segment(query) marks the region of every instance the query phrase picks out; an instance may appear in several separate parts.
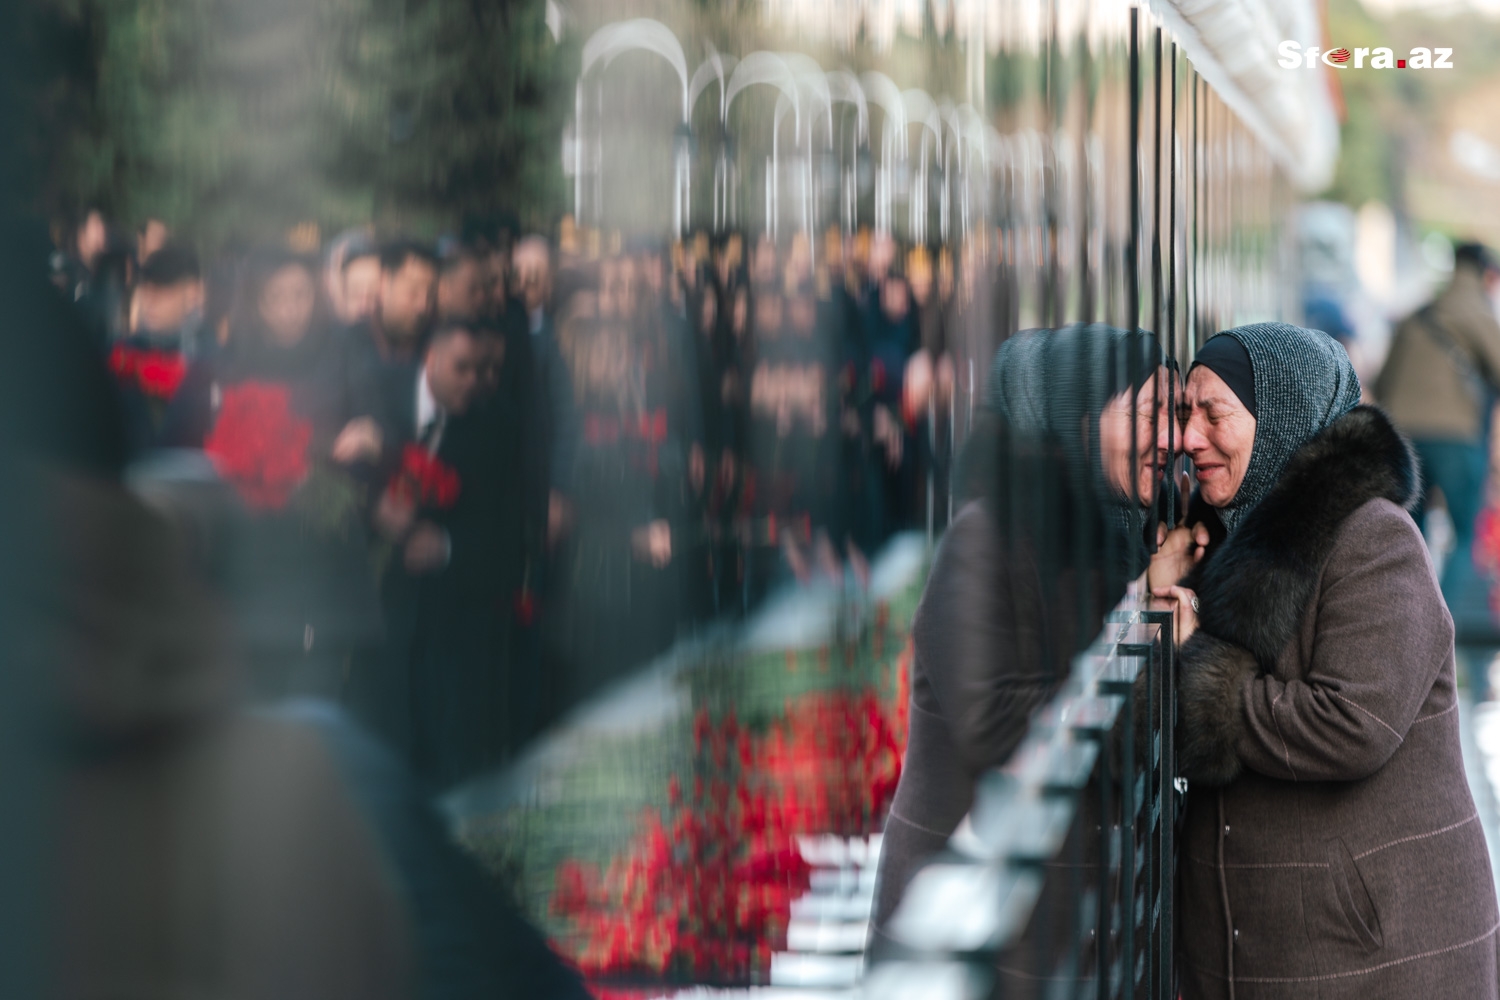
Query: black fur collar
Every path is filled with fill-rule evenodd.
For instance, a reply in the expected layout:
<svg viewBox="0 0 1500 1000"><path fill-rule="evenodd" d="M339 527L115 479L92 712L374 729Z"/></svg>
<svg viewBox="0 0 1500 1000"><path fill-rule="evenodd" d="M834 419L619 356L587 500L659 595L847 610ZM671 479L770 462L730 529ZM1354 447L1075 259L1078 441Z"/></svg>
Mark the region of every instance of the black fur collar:
<svg viewBox="0 0 1500 1000"><path fill-rule="evenodd" d="M1199 596L1201 630L1247 649L1264 671L1271 668L1296 632L1343 521L1366 502L1383 497L1409 510L1419 497L1418 466L1409 445L1381 410L1359 405L1307 442L1290 460L1276 486L1243 520L1237 533L1211 546L1206 559L1183 582ZM1201 499L1195 494L1193 507L1201 506Z"/></svg>

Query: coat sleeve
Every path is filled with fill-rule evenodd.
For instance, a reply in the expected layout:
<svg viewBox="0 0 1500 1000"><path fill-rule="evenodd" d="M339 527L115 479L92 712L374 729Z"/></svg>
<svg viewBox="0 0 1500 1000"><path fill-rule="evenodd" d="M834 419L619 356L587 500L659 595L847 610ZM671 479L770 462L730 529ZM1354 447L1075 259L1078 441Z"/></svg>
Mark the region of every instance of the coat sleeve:
<svg viewBox="0 0 1500 1000"><path fill-rule="evenodd" d="M915 657L931 689L965 766L973 773L1005 763L1025 734L1032 714L1057 687L1042 650L1039 631L1043 611L1037 594L1022 595L1004 582L1020 575L999 564L1002 550L987 510L973 503L952 523L937 554L913 626Z"/></svg>
<svg viewBox="0 0 1500 1000"><path fill-rule="evenodd" d="M1179 693L1183 727L1179 735L1184 775L1208 784L1225 784L1243 767L1270 777L1298 781L1355 781L1376 773L1399 747L1440 672L1452 656L1453 628L1417 529L1406 514L1389 501L1374 501L1363 506L1345 522L1325 569L1316 606L1316 632L1305 675L1289 682L1259 671L1247 651L1201 632L1182 648L1183 682Z"/></svg>

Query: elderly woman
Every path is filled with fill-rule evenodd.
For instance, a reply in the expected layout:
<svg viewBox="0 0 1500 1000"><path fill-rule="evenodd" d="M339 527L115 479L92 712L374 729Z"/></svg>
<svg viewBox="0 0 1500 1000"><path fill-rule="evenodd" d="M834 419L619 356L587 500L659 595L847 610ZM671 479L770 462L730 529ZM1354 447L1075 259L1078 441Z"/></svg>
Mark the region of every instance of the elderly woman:
<svg viewBox="0 0 1500 1000"><path fill-rule="evenodd" d="M1496 896L1483 834L1464 775L1459 738L1452 625L1418 529L1407 512L1419 486L1410 447L1380 410L1358 405L1361 387L1344 349L1323 333L1274 323L1235 328L1208 341L1186 380L1184 449L1193 461L1198 486L1188 520L1163 546L1192 570L1170 593L1180 604L1179 771L1190 781L1181 860L1182 995L1185 999L1497 997Z"/></svg>
<svg viewBox="0 0 1500 1000"><path fill-rule="evenodd" d="M890 947L884 928L910 879L926 857L943 848L972 804L976 780L985 770L1005 763L1025 735L1031 715L1058 690L1076 653L1096 637L1103 616L1146 565L1148 530L1156 524L1149 511L1168 458L1167 370L1152 336L1103 326L1076 325L1055 330L1022 331L1000 347L989 379L989 419L966 448L964 464L981 499L964 507L944 536L914 619L910 727L904 766L885 829L870 951L877 958Z"/></svg>

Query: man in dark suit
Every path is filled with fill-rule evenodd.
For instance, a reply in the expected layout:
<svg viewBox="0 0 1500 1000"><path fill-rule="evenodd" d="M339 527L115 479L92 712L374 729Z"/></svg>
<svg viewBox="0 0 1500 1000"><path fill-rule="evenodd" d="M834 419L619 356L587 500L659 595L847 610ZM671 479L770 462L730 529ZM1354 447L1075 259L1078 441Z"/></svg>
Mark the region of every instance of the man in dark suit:
<svg viewBox="0 0 1500 1000"><path fill-rule="evenodd" d="M381 588L389 638L385 649L362 678L356 702L372 725L401 750L434 785L445 787L493 761L504 732L496 650L496 608L504 586L503 521L505 475L502 455L485 432L490 425L475 408L485 356L483 339L468 324L444 323L432 334L418 366L392 370L388 382L390 423L385 432L391 464L387 486L375 506L374 521L386 552Z"/></svg>

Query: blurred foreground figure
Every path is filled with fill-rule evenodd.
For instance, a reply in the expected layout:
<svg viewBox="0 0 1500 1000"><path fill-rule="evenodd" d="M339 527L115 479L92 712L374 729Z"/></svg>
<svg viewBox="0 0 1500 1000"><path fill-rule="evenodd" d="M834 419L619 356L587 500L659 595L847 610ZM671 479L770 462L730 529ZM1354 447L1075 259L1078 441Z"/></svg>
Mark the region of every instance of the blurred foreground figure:
<svg viewBox="0 0 1500 1000"><path fill-rule="evenodd" d="M261 713L241 709L239 659L214 585L221 577L228 488L208 477L149 480L149 504L122 484L127 444L108 375L66 304L46 290L41 273L17 294L19 267L7 271L7 299L33 336L13 339L23 368L0 375L0 454L7 476L0 593L5 668L0 778L5 796L0 996L217 996L243 998L583 997L581 987L452 842L407 769L350 726L333 707L309 703ZM18 434L22 413L37 419Z"/></svg>
<svg viewBox="0 0 1500 1000"><path fill-rule="evenodd" d="M1481 508L1488 471L1487 418L1495 387L1500 385L1500 328L1490 296L1500 285L1500 263L1482 244L1470 243L1456 247L1453 280L1437 298L1401 323L1376 386L1376 395L1399 430L1410 438L1419 460L1423 483L1441 490L1455 528L1455 546L1443 571L1442 591L1452 609L1466 581L1474 581L1471 552L1475 520ZM1422 526L1426 500L1422 496L1412 514Z"/></svg>
<svg viewBox="0 0 1500 1000"><path fill-rule="evenodd" d="M999 349L990 378L988 421L967 448L968 476L982 498L961 510L940 548L914 621L911 720L905 761L887 825L881 854L872 950L877 957L886 943L883 930L910 879L924 858L942 849L972 805L975 783L984 770L1003 765L1025 735L1032 715L1066 680L1073 657L1091 642L1101 616L1123 596L1126 584L1145 568L1158 484L1170 457L1168 372L1152 337L1106 326L1081 326L1019 332ZM1031 996L1037 971L1016 955L1021 978L1012 988Z"/></svg>

